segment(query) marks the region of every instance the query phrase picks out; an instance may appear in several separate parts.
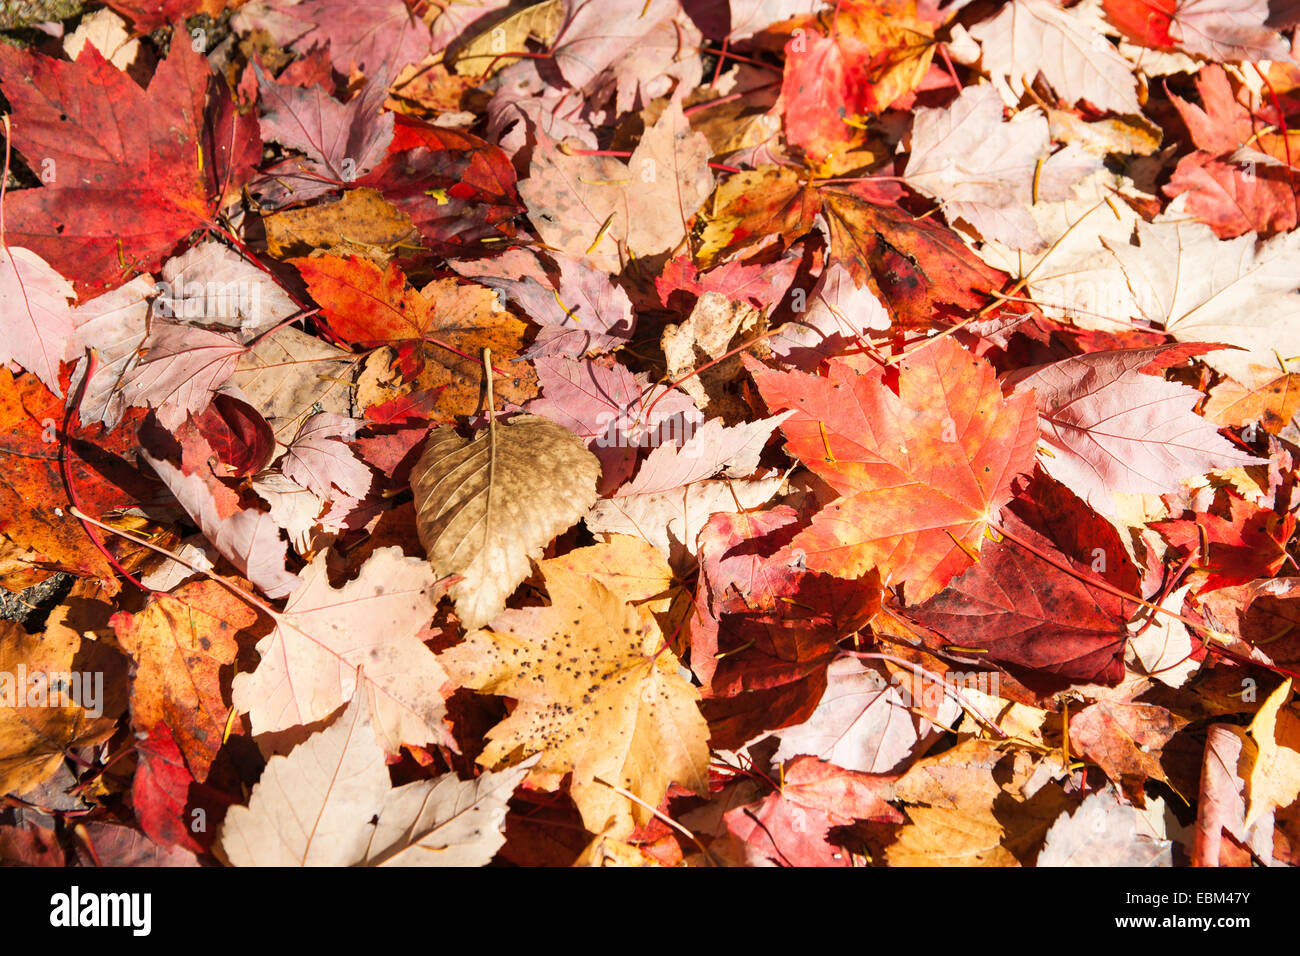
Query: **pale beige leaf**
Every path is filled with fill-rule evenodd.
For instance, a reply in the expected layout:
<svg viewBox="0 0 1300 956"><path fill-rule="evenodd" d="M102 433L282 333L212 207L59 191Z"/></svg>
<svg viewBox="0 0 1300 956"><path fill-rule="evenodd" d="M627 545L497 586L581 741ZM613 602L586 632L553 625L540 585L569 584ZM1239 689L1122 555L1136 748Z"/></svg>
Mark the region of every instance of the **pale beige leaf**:
<svg viewBox="0 0 1300 956"><path fill-rule="evenodd" d="M710 152L706 137L691 130L679 104L671 104L645 133L626 163L613 157L567 155L557 142L539 130L528 176L518 188L540 237L549 245L612 274L621 271L629 253L639 259L669 251L685 238L687 223L713 189L713 176L707 165Z"/></svg>
<svg viewBox="0 0 1300 956"><path fill-rule="evenodd" d="M1073 104L1085 99L1099 108L1127 114L1140 113L1134 69L1105 38L1098 13L1092 8L1064 10L1049 0L1019 0L1004 6L996 17L973 26L969 33L982 44L982 66L990 73L1005 77L1012 92L1020 96L1040 71L1063 100Z"/></svg>
<svg viewBox="0 0 1300 956"><path fill-rule="evenodd" d="M1114 256L1134 297L1135 311L1119 318L1140 317L1163 327L1180 341L1225 343L1241 349L1211 352L1200 359L1222 373L1243 382L1252 382L1251 366L1275 364L1277 354L1286 357L1300 354L1300 237L1300 233L1291 231L1260 242L1253 233L1226 240L1218 240L1210 226L1185 219L1180 196L1155 223L1137 223L1137 245L1107 237L1102 240Z"/></svg>
<svg viewBox="0 0 1300 956"><path fill-rule="evenodd" d="M237 866L345 866L364 858L372 830L367 824L377 814L391 785L383 753L374 735L364 694L358 686L347 708L332 724L295 747L288 755L275 755L268 762L245 807L231 807L224 820L218 841L230 862Z"/></svg>
<svg viewBox="0 0 1300 956"><path fill-rule="evenodd" d="M1118 791L1109 786L1091 794L1071 813L1061 814L1047 831L1043 848L1035 862L1040 867L1172 867L1172 843L1165 839L1153 837L1139 830L1143 822L1137 809L1121 801Z"/></svg>
<svg viewBox="0 0 1300 956"><path fill-rule="evenodd" d="M1191 638L1185 624L1174 616L1150 612L1151 622L1135 621L1131 629L1142 631L1130 639L1129 645L1142 672L1171 687L1180 687L1200 669L1201 663L1192 659L1193 649ZM1175 589L1160 605L1175 614L1180 614L1190 585Z"/></svg>
<svg viewBox="0 0 1300 956"><path fill-rule="evenodd" d="M352 414L351 380L355 360L345 352L317 338L290 327L284 327L259 340L251 349L240 356L236 369L230 380L240 391L241 397L259 411L272 427L277 440L277 454L283 451L303 421L319 410L347 416Z"/></svg>
<svg viewBox="0 0 1300 956"><path fill-rule="evenodd" d="M74 389L87 369L86 348L93 349L97 360L94 373L85 386L79 410L83 424L103 421L106 430L115 429L129 405L121 386L124 376L138 364L141 348L147 336L155 283L150 275L141 275L128 283L87 302L72 311L75 334L69 340L65 360L78 359L72 380Z"/></svg>
<svg viewBox="0 0 1300 956"><path fill-rule="evenodd" d="M395 866L485 866L505 841L503 830L508 801L535 761L528 761L519 766L496 773L485 773L473 780L463 782L450 772L430 781L419 781L389 791L379 815L366 865Z"/></svg>
<svg viewBox="0 0 1300 956"><path fill-rule="evenodd" d="M1013 279L1024 279L1026 292L1049 318L1069 321L1084 328L1114 331L1130 328L1129 318L1137 312L1134 298L1112 254L1102 241L1127 244L1139 215L1124 201L1121 194L1135 194L1133 183L1102 170L1074 188L1074 198L1058 201L1039 201L1028 210L1041 237L1050 244L1042 253L1028 254L996 242L986 242L976 251L986 263L1009 273Z"/></svg>
<svg viewBox="0 0 1300 956"><path fill-rule="evenodd" d="M748 302L730 300L718 292L706 292L701 295L688 318L680 324L667 326L661 339L669 379L680 382L680 387L689 394L699 407L711 416L721 416L729 424L747 420L749 416L748 406L728 388L741 371L740 355L730 356L711 366L711 361L719 359L732 347L762 331L764 317ZM698 375L687 377L692 371L707 365Z"/></svg>
<svg viewBox="0 0 1300 956"><path fill-rule="evenodd" d="M437 574L463 577L449 592L461 621L467 629L480 628L501 612L508 597L531 572L531 563L555 537L573 525L595 501L600 468L598 460L573 433L540 416L517 415L506 424L480 431L473 440L463 438L450 426L435 427L411 475L420 539Z"/></svg>
<svg viewBox="0 0 1300 956"><path fill-rule="evenodd" d="M314 551L313 542L320 531L319 519L324 507L324 501L308 490L276 471L267 471L252 478L249 485L268 504L273 522L287 533L290 545L299 555L306 555Z"/></svg>
<svg viewBox="0 0 1300 956"><path fill-rule="evenodd" d="M272 756L245 807L233 807L225 817L219 842L229 861L235 865L282 866L402 865L407 866L483 866L505 842L502 832L507 801L528 770L527 765L499 774L485 774L474 780L461 781L453 773L392 788L383 752L376 741L364 695L358 688L347 708L328 728L313 735L286 756Z"/></svg>
<svg viewBox="0 0 1300 956"><path fill-rule="evenodd" d="M102 56L120 70L126 71L133 63L138 53L140 44L138 39L133 39L127 29L125 21L111 9L100 9L82 18L75 31L63 38L63 49L70 60L75 61L87 43L94 47Z"/></svg>
<svg viewBox="0 0 1300 956"><path fill-rule="evenodd" d="M785 481L784 476L760 473L756 478L741 480L716 480L700 481L664 492L618 496L598 501L585 518L588 529L598 534L616 533L640 537L652 544L668 557L671 564L678 567L687 556L696 554L698 535L713 514L730 513L761 506L779 492Z"/></svg>

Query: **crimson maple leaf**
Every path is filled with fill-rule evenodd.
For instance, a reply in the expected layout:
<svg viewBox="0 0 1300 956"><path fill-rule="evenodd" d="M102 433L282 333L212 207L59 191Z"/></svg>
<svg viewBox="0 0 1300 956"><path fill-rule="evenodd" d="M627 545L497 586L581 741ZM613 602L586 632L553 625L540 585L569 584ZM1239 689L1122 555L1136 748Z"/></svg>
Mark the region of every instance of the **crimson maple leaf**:
<svg viewBox="0 0 1300 956"><path fill-rule="evenodd" d="M74 63L0 45L0 82L13 110L13 143L45 185L6 196L7 242L32 249L74 283L83 297L87 288L118 286L134 271L152 271L192 231L211 222L227 196L235 195L261 154L256 117L239 115L205 59L187 42L177 41L154 75L146 92L88 43Z"/></svg>

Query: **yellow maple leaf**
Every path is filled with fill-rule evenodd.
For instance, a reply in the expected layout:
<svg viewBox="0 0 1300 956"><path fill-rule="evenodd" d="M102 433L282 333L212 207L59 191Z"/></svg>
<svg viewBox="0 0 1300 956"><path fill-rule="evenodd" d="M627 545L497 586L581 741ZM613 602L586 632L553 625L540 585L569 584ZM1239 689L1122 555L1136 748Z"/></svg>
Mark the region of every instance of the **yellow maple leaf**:
<svg viewBox="0 0 1300 956"><path fill-rule="evenodd" d="M1247 827L1254 823L1262 813L1291 805L1300 793L1300 719L1292 709L1284 706L1290 698L1292 682L1289 678L1266 699L1252 721L1249 732L1259 748L1246 779L1249 807L1246 820Z"/></svg>
<svg viewBox="0 0 1300 956"><path fill-rule="evenodd" d="M62 622L66 611L58 609L43 634L27 634L21 625L7 621L0 622L0 793L21 794L37 786L57 772L69 748L103 742L114 732L114 716L102 717L104 680L100 670L98 687L92 682L93 668L84 666L85 650L80 634Z"/></svg>
<svg viewBox="0 0 1300 956"><path fill-rule="evenodd" d="M534 771L540 775L572 773L570 793L589 831L615 839L624 838L649 818L673 781L702 794L707 793L708 729L698 707L699 691L680 675L678 658L665 645L660 628L604 585L579 572L550 561L539 564L552 605L505 611L493 621L493 628L475 631L439 658L457 684L519 701L512 714L491 730L479 762L490 769L513 765L535 753L543 754Z"/></svg>
<svg viewBox="0 0 1300 956"><path fill-rule="evenodd" d="M641 616L655 621L674 646L694 608L692 591L678 579L661 551L644 539L621 534L609 534L607 540L548 560L547 565L573 571L605 585L620 598L635 607Z"/></svg>

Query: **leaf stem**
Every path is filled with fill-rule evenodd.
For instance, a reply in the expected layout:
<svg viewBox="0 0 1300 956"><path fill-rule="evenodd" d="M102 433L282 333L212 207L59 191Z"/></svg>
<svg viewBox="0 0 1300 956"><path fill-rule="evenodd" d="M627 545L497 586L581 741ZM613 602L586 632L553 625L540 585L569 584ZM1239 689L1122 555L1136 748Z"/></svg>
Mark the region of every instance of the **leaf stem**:
<svg viewBox="0 0 1300 956"><path fill-rule="evenodd" d="M684 826L624 788L598 777L594 777L594 781L608 787L620 795L645 809L667 825L688 837L699 849L712 866L718 866L717 861L708 850L692 832Z"/></svg>
<svg viewBox="0 0 1300 956"><path fill-rule="evenodd" d="M131 534L103 523L87 515L74 504L68 511L83 522L124 538L164 556L222 585L233 594L251 606L269 615L274 619L279 619L280 613L264 602L240 588L222 576L197 566L174 552ZM131 578L141 589L146 591L152 598L175 598L169 593L156 591L147 587Z"/></svg>

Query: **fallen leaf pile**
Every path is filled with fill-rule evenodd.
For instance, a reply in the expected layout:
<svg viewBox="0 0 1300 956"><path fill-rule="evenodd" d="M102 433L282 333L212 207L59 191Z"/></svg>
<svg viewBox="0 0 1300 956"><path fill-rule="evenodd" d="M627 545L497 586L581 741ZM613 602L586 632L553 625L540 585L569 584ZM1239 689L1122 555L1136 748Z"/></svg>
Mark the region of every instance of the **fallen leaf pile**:
<svg viewBox="0 0 1300 956"><path fill-rule="evenodd" d="M838 0L470 0L179 0L155 7L111 0L0 32L6 154L0 269L0 862L45 865L1253 866L1300 863L1300 541L1300 133L1296 6L1253 0Z"/></svg>

